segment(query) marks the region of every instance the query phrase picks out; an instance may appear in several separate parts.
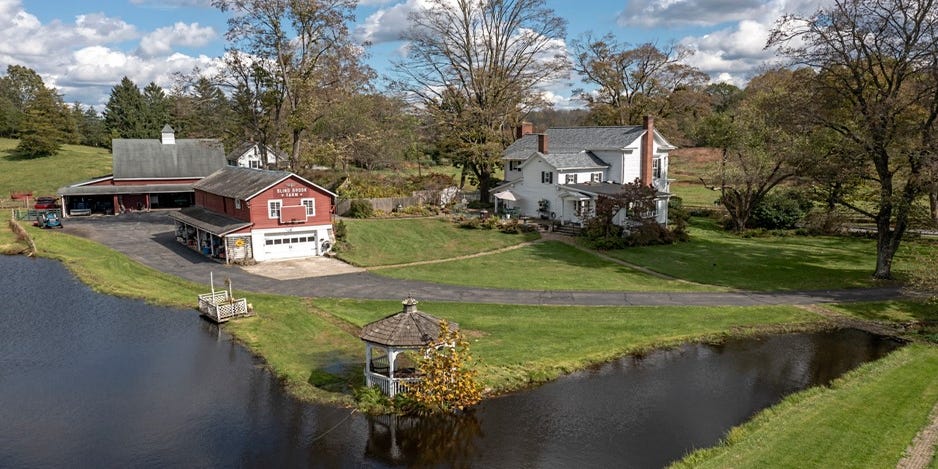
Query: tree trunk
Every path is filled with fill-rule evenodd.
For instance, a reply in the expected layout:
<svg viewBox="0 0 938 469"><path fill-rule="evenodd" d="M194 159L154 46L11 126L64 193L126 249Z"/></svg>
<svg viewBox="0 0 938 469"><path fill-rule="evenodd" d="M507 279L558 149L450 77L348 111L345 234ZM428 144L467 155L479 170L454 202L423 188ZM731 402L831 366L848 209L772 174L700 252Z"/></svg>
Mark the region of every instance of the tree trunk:
<svg viewBox="0 0 938 469"><path fill-rule="evenodd" d="M892 279L891 271L892 263L895 253L893 246L894 239L894 234L887 226L880 229L877 240L877 248L876 267L872 278L879 279Z"/></svg>
<svg viewBox="0 0 938 469"><path fill-rule="evenodd" d="M933 224L938 225L938 184L931 186L929 191L930 213L931 220Z"/></svg>

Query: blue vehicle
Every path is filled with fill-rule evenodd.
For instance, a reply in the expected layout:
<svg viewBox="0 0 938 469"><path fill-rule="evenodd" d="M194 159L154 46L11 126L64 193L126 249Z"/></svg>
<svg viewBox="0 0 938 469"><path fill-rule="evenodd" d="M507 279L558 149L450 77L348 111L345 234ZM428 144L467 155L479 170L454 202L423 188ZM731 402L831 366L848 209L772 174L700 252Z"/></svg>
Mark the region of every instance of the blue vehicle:
<svg viewBox="0 0 938 469"><path fill-rule="evenodd" d="M58 228L64 228L59 217L55 212L39 212L37 215L37 220L35 225L43 229Z"/></svg>

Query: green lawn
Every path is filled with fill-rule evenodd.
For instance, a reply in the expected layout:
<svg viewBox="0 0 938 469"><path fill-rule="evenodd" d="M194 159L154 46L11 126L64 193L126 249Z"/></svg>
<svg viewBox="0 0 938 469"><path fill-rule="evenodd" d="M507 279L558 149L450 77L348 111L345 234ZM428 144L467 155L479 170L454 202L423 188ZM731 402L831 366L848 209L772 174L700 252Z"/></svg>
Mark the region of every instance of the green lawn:
<svg viewBox="0 0 938 469"><path fill-rule="evenodd" d="M699 183L687 182L675 182L670 185L672 194L681 198L685 206L694 207L705 207L715 209L720 207L713 202L719 198L719 192L708 189Z"/></svg>
<svg viewBox="0 0 938 469"><path fill-rule="evenodd" d="M718 289L712 287L661 279L609 261L560 242L546 241L499 254L447 262L389 269L376 271L378 274L396 278L481 287L528 290L636 291L713 291Z"/></svg>
<svg viewBox="0 0 938 469"><path fill-rule="evenodd" d="M34 196L45 195L54 195L58 188L98 176L110 174L112 166L111 154L105 149L74 145L65 145L60 153L48 157L32 159L21 159L15 156L13 151L19 140L0 139L0 197L8 198L11 191L32 191Z"/></svg>
<svg viewBox="0 0 938 469"><path fill-rule="evenodd" d="M879 468L894 467L918 431L927 423L929 412L938 400L938 348L932 346L910 345L876 362L866 364L837 380L828 388L813 388L786 398L782 403L762 412L750 421L730 431L722 445L693 453L674 466L692 468L749 468L860 467Z"/></svg>
<svg viewBox="0 0 938 469"><path fill-rule="evenodd" d="M522 387L554 378L561 374L581 369L589 364L602 362L634 352L705 338L714 338L729 334L743 334L768 328L797 328L820 321L820 317L797 308L784 306L758 307L591 307L491 305L436 302L424 302L419 305L421 311L458 323L470 340L473 354L479 363L480 375L486 385L500 391ZM340 299L315 299L314 304L357 327L401 310L401 302Z"/></svg>
<svg viewBox="0 0 938 469"><path fill-rule="evenodd" d="M867 287L875 285L871 277L875 264L875 243L871 240L843 237L816 237L796 236L744 238L725 232L710 219L694 218L691 224L691 241L674 245L633 248L607 252L612 256L679 278L701 283L748 290L811 290L841 288ZM909 249L908 243L902 247L894 265L894 272L901 273L904 251Z"/></svg>
<svg viewBox="0 0 938 469"><path fill-rule="evenodd" d="M493 250L517 244L537 238L538 234L505 234L492 230L477 230L463 229L443 218L417 218L415 219L374 219L360 220L350 219L344 220L348 227L348 241L351 247L339 253L340 258L352 264L365 267L389 265L429 260L443 259Z"/></svg>

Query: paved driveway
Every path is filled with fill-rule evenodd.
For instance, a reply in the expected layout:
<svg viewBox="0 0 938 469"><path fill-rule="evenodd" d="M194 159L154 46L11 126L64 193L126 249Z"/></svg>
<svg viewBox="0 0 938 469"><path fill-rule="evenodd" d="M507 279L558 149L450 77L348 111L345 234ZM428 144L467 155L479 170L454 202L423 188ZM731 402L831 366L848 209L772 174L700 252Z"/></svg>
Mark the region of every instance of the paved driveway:
<svg viewBox="0 0 938 469"><path fill-rule="evenodd" d="M124 214L110 217L65 219L65 231L94 240L124 253L146 265L161 271L208 285L210 271L217 278L229 277L237 289L298 296L373 299L399 299L412 295L421 300L500 304L569 305L601 306L606 305L690 305L713 306L736 305L741 306L787 304L792 305L837 302L885 300L899 296L899 288L888 288L787 292L656 293L563 291L520 291L456 286L387 278L363 271L349 273L313 272L321 274L298 277L304 269L294 269L292 274L274 276L266 265L258 268L267 275L259 275L257 269L220 264L206 258L175 241L172 221L165 212Z"/></svg>

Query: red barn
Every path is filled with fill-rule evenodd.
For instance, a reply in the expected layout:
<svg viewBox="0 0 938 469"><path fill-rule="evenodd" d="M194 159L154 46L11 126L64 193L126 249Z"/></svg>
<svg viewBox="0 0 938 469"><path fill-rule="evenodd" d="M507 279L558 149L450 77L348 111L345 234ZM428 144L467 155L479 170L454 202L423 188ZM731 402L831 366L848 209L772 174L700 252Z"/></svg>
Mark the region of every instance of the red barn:
<svg viewBox="0 0 938 469"><path fill-rule="evenodd" d="M329 191L293 173L230 166L218 170L194 185L195 205L170 214L176 220L176 239L208 255L230 261L260 261L317 256L328 252L335 240L331 220L336 194Z"/></svg>

